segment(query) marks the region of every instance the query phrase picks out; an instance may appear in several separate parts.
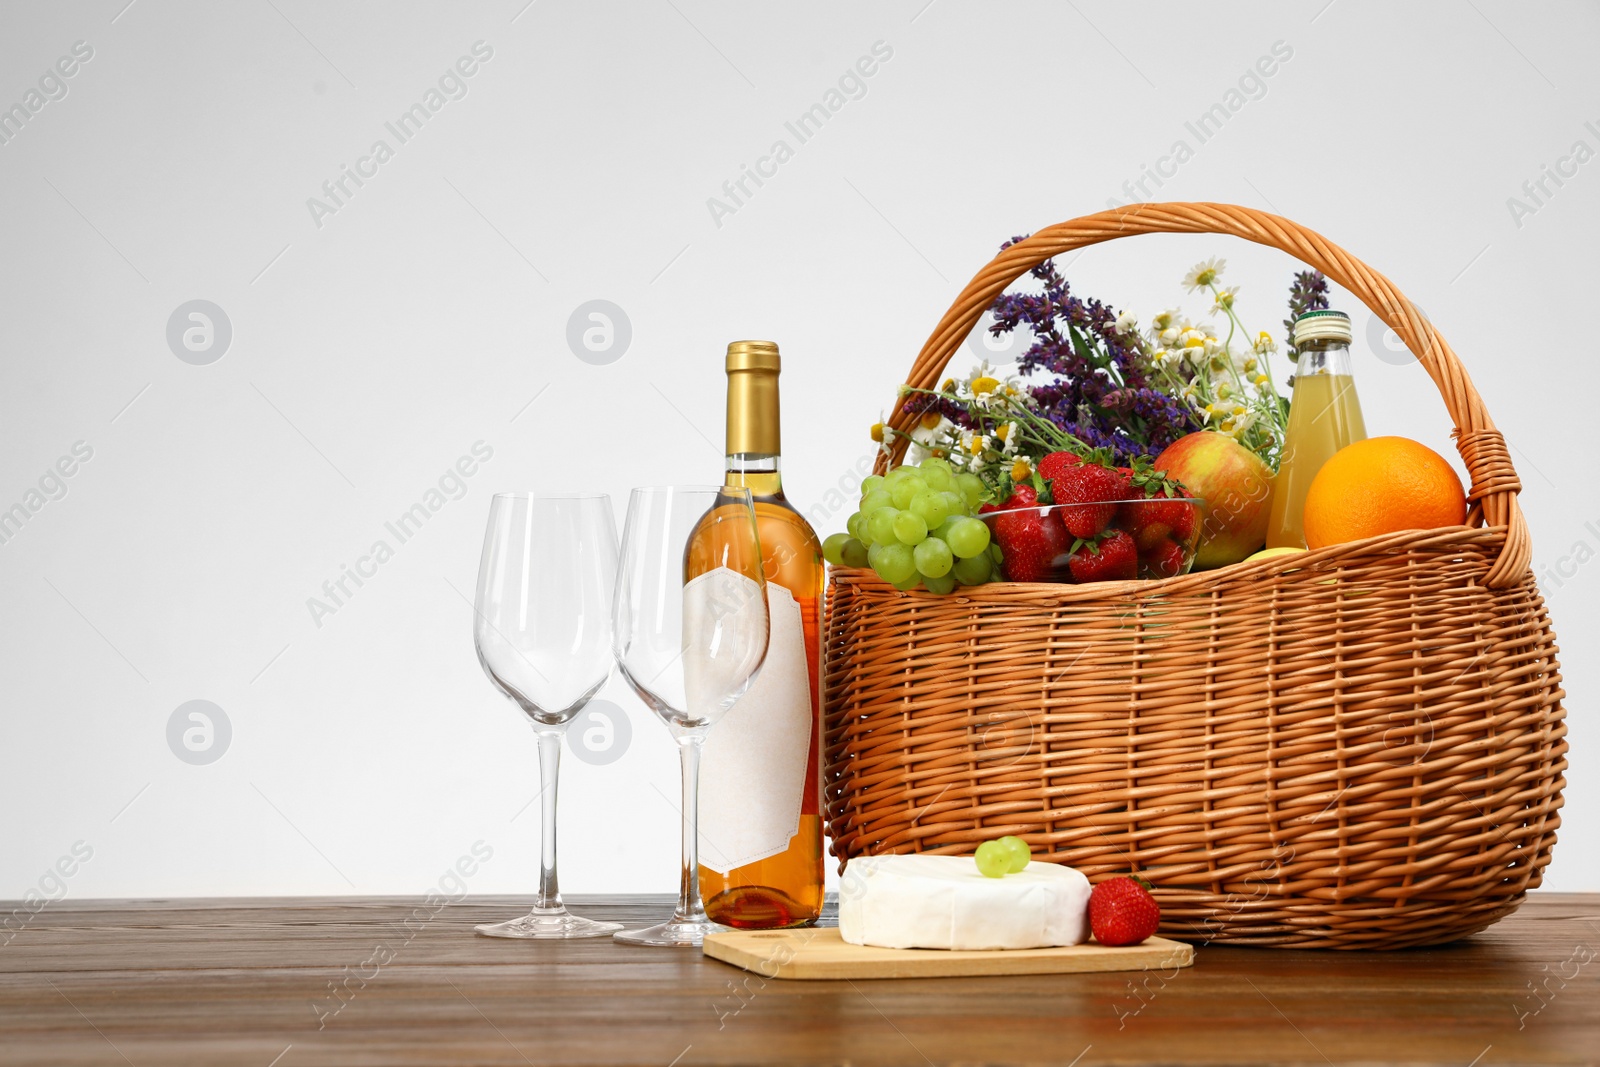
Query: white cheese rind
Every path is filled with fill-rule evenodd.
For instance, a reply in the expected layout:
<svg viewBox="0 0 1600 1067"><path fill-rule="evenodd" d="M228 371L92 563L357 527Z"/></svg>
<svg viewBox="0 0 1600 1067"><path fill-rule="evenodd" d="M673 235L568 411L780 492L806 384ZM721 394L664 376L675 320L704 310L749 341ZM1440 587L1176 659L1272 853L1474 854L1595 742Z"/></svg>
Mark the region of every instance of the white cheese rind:
<svg viewBox="0 0 1600 1067"><path fill-rule="evenodd" d="M996 879L980 875L972 857L917 855L862 856L849 861L840 889L839 918L841 937L849 943L887 948L925 948L955 950L1022 949L1080 944L1088 939L1087 906L1091 888L1085 876L1069 867L1045 862L1032 862L1023 871Z"/></svg>

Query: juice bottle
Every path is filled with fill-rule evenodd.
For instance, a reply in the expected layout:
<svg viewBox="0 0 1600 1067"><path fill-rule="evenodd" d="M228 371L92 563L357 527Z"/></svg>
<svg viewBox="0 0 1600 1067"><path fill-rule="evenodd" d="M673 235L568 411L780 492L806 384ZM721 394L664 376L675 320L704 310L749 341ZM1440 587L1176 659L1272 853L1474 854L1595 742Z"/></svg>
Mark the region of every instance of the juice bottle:
<svg viewBox="0 0 1600 1067"><path fill-rule="evenodd" d="M1309 486L1325 462L1340 449L1367 436L1353 379L1349 346L1351 338L1350 317L1339 311L1319 310L1301 315L1294 324L1294 344L1298 354L1290 414L1272 501L1266 547L1306 547L1303 531L1303 510Z"/></svg>

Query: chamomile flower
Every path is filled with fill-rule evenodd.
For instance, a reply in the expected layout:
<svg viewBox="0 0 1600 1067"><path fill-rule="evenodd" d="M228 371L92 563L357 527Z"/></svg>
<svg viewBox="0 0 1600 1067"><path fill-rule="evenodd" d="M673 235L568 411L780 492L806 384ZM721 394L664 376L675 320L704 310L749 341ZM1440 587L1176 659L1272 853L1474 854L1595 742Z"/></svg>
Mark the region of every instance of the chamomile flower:
<svg viewBox="0 0 1600 1067"><path fill-rule="evenodd" d="M1166 309L1156 314L1152 319L1150 327L1152 334L1159 334L1178 325L1181 320L1181 312L1177 309Z"/></svg>
<svg viewBox="0 0 1600 1067"><path fill-rule="evenodd" d="M1270 333L1262 330L1259 334L1253 345L1254 351L1259 354L1269 354L1277 351L1278 346Z"/></svg>
<svg viewBox="0 0 1600 1067"><path fill-rule="evenodd" d="M1184 276L1182 284L1191 292L1213 286L1225 268L1225 259L1213 258L1198 263Z"/></svg>
<svg viewBox="0 0 1600 1067"><path fill-rule="evenodd" d="M997 428L995 435L1003 444L1001 451L1002 455L1010 455L1015 454L1020 444L1021 435L1015 422L1009 422Z"/></svg>
<svg viewBox="0 0 1600 1067"><path fill-rule="evenodd" d="M1120 334L1127 334L1136 332L1138 325L1137 316L1131 311L1125 310L1117 315L1115 326L1116 332Z"/></svg>
<svg viewBox="0 0 1600 1067"><path fill-rule="evenodd" d="M916 464L931 456L934 448L948 433L954 424L936 411L924 412L908 436L912 439L907 454L907 463Z"/></svg>
<svg viewBox="0 0 1600 1067"><path fill-rule="evenodd" d="M964 382L969 392L976 394L978 390L974 387L979 381L998 382L995 369L987 360L982 360L967 377Z"/></svg>
<svg viewBox="0 0 1600 1067"><path fill-rule="evenodd" d="M1221 313L1232 308L1239 288L1238 286L1222 287L1217 291L1215 297L1215 302L1212 309L1213 314Z"/></svg>

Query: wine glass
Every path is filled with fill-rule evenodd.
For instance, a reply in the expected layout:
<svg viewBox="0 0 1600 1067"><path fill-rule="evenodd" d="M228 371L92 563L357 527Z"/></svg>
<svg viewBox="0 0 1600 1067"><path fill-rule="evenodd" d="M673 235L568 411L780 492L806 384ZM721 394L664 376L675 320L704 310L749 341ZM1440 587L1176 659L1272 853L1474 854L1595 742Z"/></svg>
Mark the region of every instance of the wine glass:
<svg viewBox="0 0 1600 1067"><path fill-rule="evenodd" d="M640 945L700 945L706 934L727 929L708 918L702 906L698 874L698 793L700 753L708 730L738 700L756 676L766 656L769 628L765 584L753 502L749 489L729 487L666 487L633 490L628 508L614 608L614 651L621 673L644 702L663 720L679 746L682 765L682 868L678 904L671 920L646 929L616 933L615 940Z"/></svg>
<svg viewBox="0 0 1600 1067"><path fill-rule="evenodd" d="M569 723L608 679L611 668L610 603L615 585L617 546L610 498L604 494L501 493L492 498L476 589L474 637L479 662L496 687L523 709L537 735L541 788L541 871L536 901L529 915L503 922L475 926L480 935L517 938L568 938L602 936L621 929L621 924L586 919L567 912L560 898L556 862L556 800L561 739Z"/></svg>

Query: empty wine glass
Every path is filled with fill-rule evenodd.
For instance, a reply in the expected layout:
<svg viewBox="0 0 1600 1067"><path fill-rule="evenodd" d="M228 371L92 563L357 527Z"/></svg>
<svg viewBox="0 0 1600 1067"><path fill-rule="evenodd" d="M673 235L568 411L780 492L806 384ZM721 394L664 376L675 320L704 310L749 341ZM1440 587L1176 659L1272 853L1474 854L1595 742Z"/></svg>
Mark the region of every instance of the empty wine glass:
<svg viewBox="0 0 1600 1067"><path fill-rule="evenodd" d="M616 573L617 545L610 498L603 494L503 493L492 498L477 584L473 637L479 660L495 687L521 707L537 734L540 771L541 867L537 898L529 915L503 922L475 926L480 935L519 938L567 938L601 936L620 929L622 924L585 919L567 912L560 898L556 862L556 800L561 739L569 723L607 680L612 666L610 612Z"/></svg>
<svg viewBox="0 0 1600 1067"><path fill-rule="evenodd" d="M698 875L698 786L700 753L708 729L728 711L755 678L766 656L769 625L765 586L753 501L749 489L728 487L664 487L633 490L627 514L614 609L614 648L620 671L641 699L664 721L679 746L682 765L682 868L678 903L671 920L647 929L616 933L616 940L640 945L699 945L706 934L726 929L707 918L701 899Z"/></svg>

